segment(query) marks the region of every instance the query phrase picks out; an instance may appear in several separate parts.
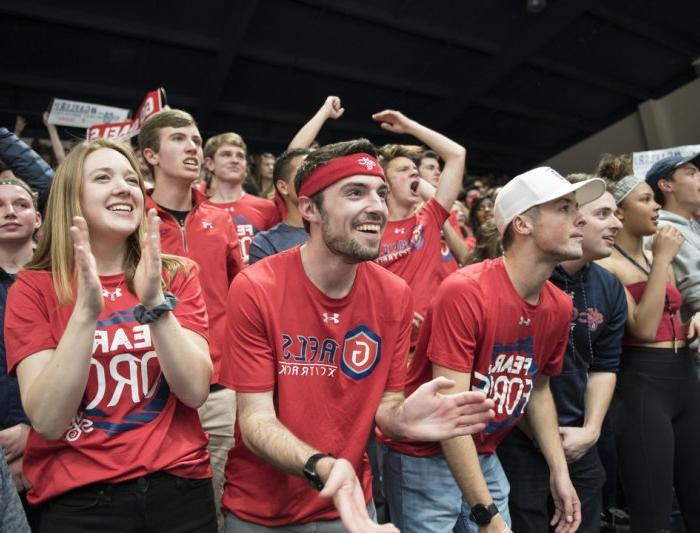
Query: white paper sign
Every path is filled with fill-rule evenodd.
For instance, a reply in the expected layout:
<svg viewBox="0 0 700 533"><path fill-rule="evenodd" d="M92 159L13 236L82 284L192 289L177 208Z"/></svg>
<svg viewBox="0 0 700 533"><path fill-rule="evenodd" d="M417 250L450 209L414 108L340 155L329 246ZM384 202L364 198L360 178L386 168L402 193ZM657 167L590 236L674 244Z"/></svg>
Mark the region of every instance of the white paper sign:
<svg viewBox="0 0 700 533"><path fill-rule="evenodd" d="M130 111L126 109L83 102L54 98L51 108L48 121L50 124L82 128L88 128L96 124L119 122L126 121L129 117Z"/></svg>
<svg viewBox="0 0 700 533"><path fill-rule="evenodd" d="M653 164L662 159L669 156L678 155L685 157L700 153L700 145L686 145L683 146L657 150L638 152L633 152L633 171L635 176L645 178L646 174Z"/></svg>

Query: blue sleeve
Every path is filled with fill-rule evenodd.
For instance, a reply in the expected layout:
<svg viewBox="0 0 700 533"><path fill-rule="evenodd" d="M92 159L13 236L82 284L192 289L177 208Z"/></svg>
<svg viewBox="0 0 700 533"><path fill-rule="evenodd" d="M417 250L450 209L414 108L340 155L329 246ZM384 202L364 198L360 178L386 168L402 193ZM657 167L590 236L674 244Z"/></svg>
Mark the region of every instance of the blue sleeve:
<svg viewBox="0 0 700 533"><path fill-rule="evenodd" d="M608 309L606 315L604 329L594 342L594 358L590 368L591 372L615 372L619 370L623 336L627 319L627 303L622 284L615 278L610 276L607 280L603 280L602 287L607 296Z"/></svg>
<svg viewBox="0 0 700 533"><path fill-rule="evenodd" d="M6 128L0 126L0 158L13 172L19 178L23 180L34 190L39 194L39 207L42 211L47 199L54 173L50 166L29 146Z"/></svg>
<svg viewBox="0 0 700 533"><path fill-rule="evenodd" d="M264 234L264 232L259 232L252 239L249 251L249 264L252 264L264 258L276 253L273 247Z"/></svg>

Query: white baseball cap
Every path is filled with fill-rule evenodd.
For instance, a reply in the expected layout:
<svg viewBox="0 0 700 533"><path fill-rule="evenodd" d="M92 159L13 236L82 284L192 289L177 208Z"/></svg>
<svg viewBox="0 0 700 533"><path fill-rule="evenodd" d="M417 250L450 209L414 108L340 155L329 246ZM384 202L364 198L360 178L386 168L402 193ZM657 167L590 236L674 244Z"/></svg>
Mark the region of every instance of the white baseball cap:
<svg viewBox="0 0 700 533"><path fill-rule="evenodd" d="M605 182L599 178L594 178L576 183L571 183L550 167L539 167L516 176L503 187L497 196L494 205L494 213L495 221L498 231L502 235L514 217L533 207L562 197L575 192L577 204L583 205L600 197L606 190Z"/></svg>

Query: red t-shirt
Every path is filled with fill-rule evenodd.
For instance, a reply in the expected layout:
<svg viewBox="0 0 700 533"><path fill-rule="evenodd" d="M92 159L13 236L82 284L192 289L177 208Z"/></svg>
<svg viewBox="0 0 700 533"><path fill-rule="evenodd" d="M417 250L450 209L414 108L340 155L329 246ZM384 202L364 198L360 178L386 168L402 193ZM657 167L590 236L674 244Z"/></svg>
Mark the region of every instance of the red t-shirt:
<svg viewBox="0 0 700 533"><path fill-rule="evenodd" d="M132 312L139 301L126 287L123 274L100 277L105 295L104 308L98 319L86 390L75 417L62 438L51 442L30 429L23 462L24 474L33 485L27 496L30 503L37 504L79 487L97 482L119 482L162 470L186 478L211 478L206 436L202 430L196 410L182 404L171 392L161 372L148 327L137 323ZM71 316L73 305L58 305L50 271L22 271L9 291L5 326L8 368L12 373L23 359L41 351L56 348ZM181 326L207 338L207 315L197 275L194 269L188 274L178 273L168 287L179 299L174 314Z"/></svg>
<svg viewBox="0 0 700 533"><path fill-rule="evenodd" d="M228 348L222 364L220 383L241 393L273 391L277 419L297 437L320 450L352 462L364 490L366 503L371 497L371 470L364 450L381 397L387 391L401 391L404 386L412 306L410 290L404 281L371 262L359 263L352 289L343 299L332 299L321 292L310 280L303 269L299 247L272 256L245 269L232 283L229 293L227 332ZM303 478L286 474L248 450L241 437L237 421L235 432L235 445L228 455L223 507L244 520L270 527L339 518L332 500L322 498Z"/></svg>
<svg viewBox="0 0 700 533"><path fill-rule="evenodd" d="M416 214L406 219L388 222L381 239L379 256L375 261L405 280L412 289L414 301L414 309L424 317L441 281L444 277L441 268L442 249L441 244L441 228L449 214L436 199L432 198ZM417 341L417 331L412 330L411 346Z"/></svg>
<svg viewBox="0 0 700 533"><path fill-rule="evenodd" d="M473 437L478 453L491 454L516 422L522 417L533 386L533 380L538 374L557 375L561 372L564 352L568 342L573 307L571 298L547 280L543 286L538 304L529 304L517 293L504 267L503 260L499 258L464 267L446 279L440 287L424 327L409 370L405 392L407 396L423 383L432 379L432 363L460 372L471 373L471 389L483 391L495 401L495 416L483 431ZM420 443L408 441L392 441L383 438L388 445L400 453L416 456L441 454L440 443Z"/></svg>
<svg viewBox="0 0 700 533"><path fill-rule="evenodd" d="M278 208L273 201L265 199L249 194L244 194L239 200L231 202L215 203L208 199L207 203L229 212L236 229L240 244L241 254L244 264L248 264L250 244L254 235L260 231L268 230L280 221Z"/></svg>

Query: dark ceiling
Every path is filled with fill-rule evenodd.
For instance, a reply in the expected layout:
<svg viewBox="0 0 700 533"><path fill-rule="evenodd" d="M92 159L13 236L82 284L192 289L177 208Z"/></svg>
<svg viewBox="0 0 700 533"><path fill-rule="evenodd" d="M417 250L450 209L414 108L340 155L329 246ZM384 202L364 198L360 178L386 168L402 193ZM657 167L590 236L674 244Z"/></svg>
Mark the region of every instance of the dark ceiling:
<svg viewBox="0 0 700 533"><path fill-rule="evenodd" d="M170 104L193 112L205 136L231 130L243 135L252 151L280 151L329 93L342 97L346 114L326 127L319 138L323 142L366 136L378 144L397 140L384 134L370 119L371 113L387 107L398 109L463 143L469 150L470 173L517 173L542 161L634 111L642 101L662 96L696 77L691 62L700 55L699 0L550 0L539 14L528 11L525 0L460 0L427 2L414 0L349 0L123 1L119 2L24 0L1 0L0 12L3 41L0 68L0 124L11 126L17 112L28 117L27 137L45 136L40 117L53 96L135 109L146 90L165 87ZM63 136L83 133L59 128Z"/></svg>

